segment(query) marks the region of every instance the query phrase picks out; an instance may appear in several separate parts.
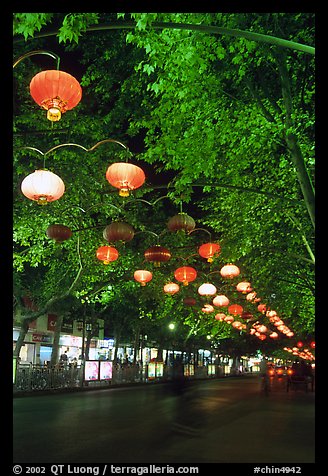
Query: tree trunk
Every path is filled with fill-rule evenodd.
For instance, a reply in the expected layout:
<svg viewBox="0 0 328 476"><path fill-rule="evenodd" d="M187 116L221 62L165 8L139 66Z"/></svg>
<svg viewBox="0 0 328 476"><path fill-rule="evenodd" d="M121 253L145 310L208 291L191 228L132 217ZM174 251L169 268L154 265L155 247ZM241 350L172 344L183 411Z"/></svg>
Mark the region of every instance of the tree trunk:
<svg viewBox="0 0 328 476"><path fill-rule="evenodd" d="M285 120L285 138L292 162L296 169L297 176L304 199L313 227L315 227L315 201L314 190L309 176L306 167L304 159L297 136L293 130L294 124L292 117L293 108L292 97L289 74L286 61L286 53L279 51L275 56L280 76L281 82L282 94L284 102L286 115Z"/></svg>
<svg viewBox="0 0 328 476"><path fill-rule="evenodd" d="M24 319L21 324L21 328L20 331L13 354L15 357L19 357L20 352L21 348L24 343L25 337L28 331L29 327L29 322L31 322L30 320L26 319Z"/></svg>
<svg viewBox="0 0 328 476"><path fill-rule="evenodd" d="M50 364L52 368L53 367L57 364L58 360L59 343L61 330L64 317L63 314L59 315L58 314L54 333L54 337L51 356Z"/></svg>

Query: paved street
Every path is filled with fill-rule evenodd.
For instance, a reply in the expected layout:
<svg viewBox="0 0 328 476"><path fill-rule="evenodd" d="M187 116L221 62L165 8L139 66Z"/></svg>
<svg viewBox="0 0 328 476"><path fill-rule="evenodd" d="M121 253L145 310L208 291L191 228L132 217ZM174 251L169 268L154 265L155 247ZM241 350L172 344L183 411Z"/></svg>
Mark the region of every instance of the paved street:
<svg viewBox="0 0 328 476"><path fill-rule="evenodd" d="M311 463L315 462L314 435L314 393L300 390L286 392L284 381L275 381L269 396L261 395L259 377L249 376L232 378L198 381L194 385L191 398L185 401L171 391L169 384L158 384L71 393L14 398L14 427L13 431L14 463L261 463ZM199 431L194 436L175 432L173 423L183 415Z"/></svg>

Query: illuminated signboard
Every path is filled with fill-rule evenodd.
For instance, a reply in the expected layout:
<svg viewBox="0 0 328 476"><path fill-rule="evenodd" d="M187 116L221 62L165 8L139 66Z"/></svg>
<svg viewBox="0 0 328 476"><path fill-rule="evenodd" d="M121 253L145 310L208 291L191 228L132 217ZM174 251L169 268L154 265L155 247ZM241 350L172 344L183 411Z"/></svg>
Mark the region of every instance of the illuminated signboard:
<svg viewBox="0 0 328 476"><path fill-rule="evenodd" d="M94 361L87 361L85 362L84 375L84 380L87 381L92 381L99 380L99 361L98 361L92 360Z"/></svg>
<svg viewBox="0 0 328 476"><path fill-rule="evenodd" d="M13 384L15 384L16 380L16 367L17 369L16 362L16 357L14 357L13 360Z"/></svg>
<svg viewBox="0 0 328 476"><path fill-rule="evenodd" d="M148 367L148 379L154 379L156 375L156 363L154 362L149 362Z"/></svg>
<svg viewBox="0 0 328 476"><path fill-rule="evenodd" d="M163 362L156 362L156 366L155 370L156 374L156 377L163 377L164 370L164 366Z"/></svg>
<svg viewBox="0 0 328 476"><path fill-rule="evenodd" d="M215 365L213 364L209 364L208 367L208 375L215 375Z"/></svg>
<svg viewBox="0 0 328 476"><path fill-rule="evenodd" d="M108 380L112 379L112 362L108 361L99 361L100 365L100 380Z"/></svg>
<svg viewBox="0 0 328 476"><path fill-rule="evenodd" d="M184 367L184 376L193 376L194 374L194 364L185 364Z"/></svg>

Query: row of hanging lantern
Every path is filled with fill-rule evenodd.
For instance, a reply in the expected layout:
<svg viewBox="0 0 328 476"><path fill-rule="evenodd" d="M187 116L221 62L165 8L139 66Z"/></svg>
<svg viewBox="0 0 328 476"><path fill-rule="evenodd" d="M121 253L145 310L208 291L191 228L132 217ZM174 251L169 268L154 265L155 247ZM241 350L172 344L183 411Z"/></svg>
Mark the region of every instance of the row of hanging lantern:
<svg viewBox="0 0 328 476"><path fill-rule="evenodd" d="M47 119L53 122L59 121L64 113L74 108L80 103L82 96L82 89L79 83L72 75L59 70L59 59L57 70L42 71L33 77L30 83L30 94L34 101L43 109L47 110ZM41 169L25 177L21 185L21 191L28 198L42 205L55 201L62 197L65 191L65 184L61 178L49 170ZM143 169L131 163L113 163L108 167L105 175L107 180L111 185L119 190L119 195L123 197L129 196L130 192L142 186L146 179ZM104 239L109 242L121 240L125 242L132 240L134 235L134 230L129 224L117 222L106 227L103 232ZM245 324L235 321L233 316L240 316L247 320L252 314L244 312L243 307L237 304L231 304L228 308L228 317L223 313L216 314L215 319L229 323L238 329L246 329ZM195 223L192 217L184 213L180 213L170 219L167 225L170 231L178 231L183 230L189 233L195 229ZM164 247L157 244L146 250L144 254L146 261L151 262L156 266L171 259L171 252ZM267 309L265 304L259 304L258 311L266 315L273 324L282 332L291 338L294 334L277 315L275 311ZM72 236L72 231L63 225L54 224L47 228L47 235L59 243L68 239ZM100 246L96 252L96 257L106 265L118 259L119 254L115 246ZM177 269L174 274L176 280L186 286L197 278L197 271L189 266L184 266ZM221 249L219 243L205 243L199 247L198 251L200 256L212 262L214 258L220 254ZM240 282L237 286L237 291L247 294L246 299L252 302L259 301L248 282ZM232 264L227 264L221 268L220 273L223 278L231 279L239 275L240 271L238 267ZM133 278L144 286L152 279L152 273L147 270L136 270ZM214 296L218 290L212 283L204 283L198 287L198 293L202 296ZM249 331L263 340L266 338L267 327L256 322ZM230 301L225 295L217 295L213 300L213 305L219 307L229 306ZM172 295L180 291L177 283L170 282L164 285L164 292ZM210 304L205 304L202 310L206 313L214 312L214 307ZM23 57L41 53L37 51L24 56L14 63L14 68ZM187 305L193 305L196 300L190 297ZM272 332L269 337L276 338L279 334Z"/></svg>
<svg viewBox="0 0 328 476"><path fill-rule="evenodd" d="M46 54L57 59L57 70L48 70L37 73L30 82L30 94L33 100L43 109L47 111L47 118L52 122L56 122L60 120L63 114L77 106L80 102L82 98L82 90L81 86L75 77L68 73L59 70L59 57L55 54L51 52L43 50L36 50L22 55L13 65L15 68L19 62L27 57L38 54ZM21 191L25 196L41 205L47 204L61 198L65 191L65 186L63 181L57 174L45 169L41 169L34 172L23 179L21 186ZM129 196L130 191L134 190L142 186L146 179L144 171L139 167L133 164L126 162L113 163L108 167L105 175L107 180L111 185L119 190L119 195L125 197Z"/></svg>

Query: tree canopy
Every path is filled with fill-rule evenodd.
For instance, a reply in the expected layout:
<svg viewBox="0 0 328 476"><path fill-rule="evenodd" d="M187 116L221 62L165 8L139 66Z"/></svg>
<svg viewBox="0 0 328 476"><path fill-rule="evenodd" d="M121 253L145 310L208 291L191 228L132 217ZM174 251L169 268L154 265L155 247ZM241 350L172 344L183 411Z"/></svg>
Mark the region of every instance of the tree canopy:
<svg viewBox="0 0 328 476"><path fill-rule="evenodd" d="M280 333L275 345L281 347L300 338L312 338L314 334L314 156L315 33L314 13L14 13L14 96L13 143L14 288L15 302L19 304L23 295L31 295L39 311L22 312L22 319L32 319L73 295L82 306L92 305L105 319L109 332L120 330L127 340L140 328L159 345L170 337L166 330L169 320L178 323L181 343L211 338L216 344L225 340L242 349L273 346L273 339L259 340L200 310L209 299L196 294L202 281L210 281L234 303L238 303L254 316L247 329L257 320L275 331L275 325L234 288L239 281L247 280L267 307L275 310L296 336L294 340ZM56 61L44 52L51 52L60 59L59 69L73 75L82 85L82 99L77 107L63 114L60 121L51 123L30 96L29 84L33 76L42 70L56 69ZM21 194L20 185L25 176L40 168L46 168L62 177L66 188L62 198L43 207ZM108 165L118 161L130 161L145 170L146 184L124 199L104 178ZM135 235L132 241L115 243L120 259L105 266L96 259L97 247L107 244L102 235L104 227L117 219L134 226ZM174 269L184 265L195 266L199 277L172 297L163 293L163 284L174 280ZM195 218L196 229L191 233L167 231L169 217L183 212ZM159 267L145 261L144 250L156 244L167 247L173 256ZM72 238L58 245L45 234L51 224L64 224L72 230ZM198 255L198 246L209 241L220 242L221 253L210 263ZM153 272L153 280L142 288L133 278L134 269L145 268ZM222 279L218 270L229 262L240 267L240 275L232 280ZM197 307L187 307L182 301L187 295L197 298Z"/></svg>

